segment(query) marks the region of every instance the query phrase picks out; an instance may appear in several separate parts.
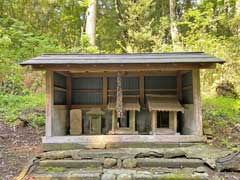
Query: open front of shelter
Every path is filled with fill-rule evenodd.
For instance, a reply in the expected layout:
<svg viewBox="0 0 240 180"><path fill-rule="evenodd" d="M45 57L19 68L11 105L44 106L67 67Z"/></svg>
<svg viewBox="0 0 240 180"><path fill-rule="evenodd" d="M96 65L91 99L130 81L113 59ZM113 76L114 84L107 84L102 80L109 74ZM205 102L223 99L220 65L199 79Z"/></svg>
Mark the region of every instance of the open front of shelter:
<svg viewBox="0 0 240 180"><path fill-rule="evenodd" d="M29 65L34 70L46 70L46 135L43 139L43 144L47 147L53 145L58 148L63 144L74 144L78 147L84 144L101 144L105 146L109 143L151 143L174 142L184 143L193 142L198 142L203 141L200 88L200 69L204 69L215 68L217 63L223 63L224 61L200 52L191 52L191 53L121 54L46 54L22 63L23 66Z"/></svg>

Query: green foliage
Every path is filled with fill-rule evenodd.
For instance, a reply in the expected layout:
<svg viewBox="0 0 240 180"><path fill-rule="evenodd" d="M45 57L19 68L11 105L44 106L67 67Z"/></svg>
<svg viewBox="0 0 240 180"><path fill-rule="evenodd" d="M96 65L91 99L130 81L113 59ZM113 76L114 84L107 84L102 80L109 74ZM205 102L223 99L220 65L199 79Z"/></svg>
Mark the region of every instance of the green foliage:
<svg viewBox="0 0 240 180"><path fill-rule="evenodd" d="M227 97L207 97L203 98L203 125L204 129L211 129L213 132L214 140L214 144L219 146L223 146L228 148L232 150L236 150L236 148L240 148L238 146L240 138L239 137L240 115L240 99L238 99Z"/></svg>
<svg viewBox="0 0 240 180"><path fill-rule="evenodd" d="M65 168L63 167L46 167L45 170L49 172L64 172L65 170Z"/></svg>
<svg viewBox="0 0 240 180"><path fill-rule="evenodd" d="M30 94L25 96L3 95L0 95L0 119L10 123L15 124L19 123L18 118L20 117L28 121L32 127L34 127L43 126L44 124L45 119L44 114L43 110L45 105L45 95L43 94L38 94L32 95L34 94ZM40 112L38 111L43 112L43 113L38 113Z"/></svg>
<svg viewBox="0 0 240 180"><path fill-rule="evenodd" d="M215 122L221 124L221 121L225 121L226 120L232 123L240 123L240 99L237 99L225 97L214 97L216 98L210 97L207 97L203 98L203 104L204 118L207 119L214 119L219 122Z"/></svg>

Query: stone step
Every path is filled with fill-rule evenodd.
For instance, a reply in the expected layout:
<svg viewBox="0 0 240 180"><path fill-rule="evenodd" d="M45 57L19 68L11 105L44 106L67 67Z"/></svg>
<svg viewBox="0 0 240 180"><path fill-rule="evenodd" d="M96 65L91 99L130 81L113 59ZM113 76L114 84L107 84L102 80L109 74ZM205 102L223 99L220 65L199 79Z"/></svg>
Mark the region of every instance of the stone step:
<svg viewBox="0 0 240 180"><path fill-rule="evenodd" d="M202 160L198 159L194 159L178 158L169 159L159 158L138 158L137 161L137 166L140 167L158 167L175 168L181 168L185 167L194 168L202 166L204 166L204 162Z"/></svg>
<svg viewBox="0 0 240 180"><path fill-rule="evenodd" d="M76 174L60 173L57 173L53 174L36 174L31 177L35 180L101 180L101 178L100 173L88 173Z"/></svg>
<svg viewBox="0 0 240 180"><path fill-rule="evenodd" d="M194 173L194 170L190 168L186 169L182 168L184 169L174 170L170 171L166 169L162 170L157 169L155 170L152 169L148 171L148 170L135 169L137 170L130 169L105 169L101 171L98 170L97 169L95 173L93 170L85 170L81 169L77 170L67 170L66 168L65 172L43 172L39 174L37 173L34 174L30 177L36 180L171 180L175 179L180 180L207 180L209 176L205 173Z"/></svg>
<svg viewBox="0 0 240 180"><path fill-rule="evenodd" d="M102 162L101 160L84 160L71 160L64 159L60 160L44 160L39 162L39 165L42 167L56 167L73 168L87 168L85 167L92 168L101 167L103 163Z"/></svg>

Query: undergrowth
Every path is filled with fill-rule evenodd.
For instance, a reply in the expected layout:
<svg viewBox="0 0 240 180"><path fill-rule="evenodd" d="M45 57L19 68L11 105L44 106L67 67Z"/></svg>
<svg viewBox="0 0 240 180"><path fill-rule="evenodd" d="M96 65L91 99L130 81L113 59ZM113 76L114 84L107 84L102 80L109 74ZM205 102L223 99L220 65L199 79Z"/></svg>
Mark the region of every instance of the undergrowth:
<svg viewBox="0 0 240 180"><path fill-rule="evenodd" d="M204 129L209 129L212 131L213 135L213 141L212 143L217 146L221 146L226 147L232 150L239 150L239 145L240 139L239 135L240 131L240 99L236 99L227 97L217 97L211 96L213 97L204 97L203 100L203 123Z"/></svg>
<svg viewBox="0 0 240 180"><path fill-rule="evenodd" d="M34 127L43 126L45 122L44 112L45 100L45 95L43 94L33 94L31 95L20 96L12 95L0 95L0 119L7 123L11 124L12 125L17 125L23 121L26 121L30 126Z"/></svg>

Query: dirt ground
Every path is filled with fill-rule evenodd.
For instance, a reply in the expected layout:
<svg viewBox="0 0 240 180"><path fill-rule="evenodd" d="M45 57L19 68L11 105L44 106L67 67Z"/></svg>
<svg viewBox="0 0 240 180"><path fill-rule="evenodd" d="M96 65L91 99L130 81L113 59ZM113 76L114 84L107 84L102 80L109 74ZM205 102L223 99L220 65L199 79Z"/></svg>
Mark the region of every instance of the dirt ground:
<svg viewBox="0 0 240 180"><path fill-rule="evenodd" d="M2 122L0 120L0 180L11 180L18 175L25 164L34 156L42 151L41 142L41 137L44 133L44 132L43 128L39 129L35 129L28 127L16 126L18 127L10 127Z"/></svg>

